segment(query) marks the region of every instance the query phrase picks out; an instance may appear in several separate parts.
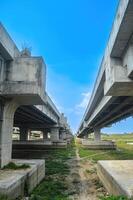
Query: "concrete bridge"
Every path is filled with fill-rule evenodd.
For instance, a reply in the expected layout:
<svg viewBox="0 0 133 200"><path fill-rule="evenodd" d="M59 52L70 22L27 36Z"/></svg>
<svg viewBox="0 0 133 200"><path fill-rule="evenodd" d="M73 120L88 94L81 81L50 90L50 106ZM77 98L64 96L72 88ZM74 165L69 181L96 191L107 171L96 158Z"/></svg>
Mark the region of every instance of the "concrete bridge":
<svg viewBox="0 0 133 200"><path fill-rule="evenodd" d="M26 140L27 134L28 129L33 130L43 130L45 139L46 137L48 129L51 133L51 139L56 141L60 139L59 134L62 134L62 139L64 139L66 133L71 135L70 128L64 115L60 113L52 101L47 94L45 86L46 84L46 66L44 61L42 57L33 57L28 49L24 49L20 52L11 38L1 23L0 24L0 168L10 162L11 158L12 150L12 138L13 126L16 126L20 128L20 140Z"/></svg>
<svg viewBox="0 0 133 200"><path fill-rule="evenodd" d="M62 114L59 113L59 112L50 98L46 93L46 104L42 105L37 105L39 106L33 105L23 105L19 107L18 108L15 113L14 118L14 127L19 127L20 129L20 140L23 141L27 141L28 139L28 133L29 129L31 132L32 130L37 131L42 131L44 139L48 139L48 134L49 132L51 137L50 139L54 141L57 141L61 139L65 140L67 134L71 134L70 128L67 122L67 118Z"/></svg>
<svg viewBox="0 0 133 200"><path fill-rule="evenodd" d="M106 49L100 67L96 80L92 94L88 105L80 125L76 136L83 138L84 137L88 138L88 134L94 132L96 142L100 141L100 129L132 115L133 113L133 0L120 0L118 8L112 28Z"/></svg>

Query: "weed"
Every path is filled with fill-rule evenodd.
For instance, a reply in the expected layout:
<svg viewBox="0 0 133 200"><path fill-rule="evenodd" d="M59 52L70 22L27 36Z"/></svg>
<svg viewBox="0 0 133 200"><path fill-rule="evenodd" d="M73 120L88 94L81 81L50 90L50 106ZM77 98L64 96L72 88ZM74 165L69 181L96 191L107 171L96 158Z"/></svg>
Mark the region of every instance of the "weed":
<svg viewBox="0 0 133 200"><path fill-rule="evenodd" d="M46 164L46 175L60 174L64 174L64 175L68 174L70 170L69 169L68 165L67 164L62 162L63 161L47 161Z"/></svg>
<svg viewBox="0 0 133 200"><path fill-rule="evenodd" d="M100 200L132 200L128 198L123 196L109 196L107 197L100 197Z"/></svg>
<svg viewBox="0 0 133 200"><path fill-rule="evenodd" d="M5 195L0 195L0 200L9 200L9 198Z"/></svg>
<svg viewBox="0 0 133 200"><path fill-rule="evenodd" d="M74 143L70 145L69 145L67 149L62 149L50 150L48 153L48 155L46 161L46 176L44 180L40 185L35 188L31 195L30 200L68 200L68 195L69 197L68 190L68 186L66 180L66 175L70 173L70 170L68 164L66 163L68 159L69 159L76 155L75 154Z"/></svg>
<svg viewBox="0 0 133 200"><path fill-rule="evenodd" d="M86 171L88 174L92 174L96 173L96 169L94 168L92 169L86 169Z"/></svg>
<svg viewBox="0 0 133 200"><path fill-rule="evenodd" d="M21 169L25 169L30 168L30 165L26 164L20 164L18 165L12 162L8 163L10 164L5 165L2 169L10 169L14 170Z"/></svg>

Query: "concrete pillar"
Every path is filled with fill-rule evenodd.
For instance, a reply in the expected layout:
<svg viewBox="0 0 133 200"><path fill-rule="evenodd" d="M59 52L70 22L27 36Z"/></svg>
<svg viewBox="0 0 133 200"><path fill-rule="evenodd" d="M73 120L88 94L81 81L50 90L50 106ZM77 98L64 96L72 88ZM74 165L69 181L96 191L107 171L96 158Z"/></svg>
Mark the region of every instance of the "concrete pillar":
<svg viewBox="0 0 133 200"><path fill-rule="evenodd" d="M7 164L11 161L12 149L12 139L13 127L14 115L16 108L17 110L18 104L12 101L8 101L5 103L4 101L4 105L1 101L0 104L0 108L1 106L0 112L1 116L0 127L0 167L2 167Z"/></svg>
<svg viewBox="0 0 133 200"><path fill-rule="evenodd" d="M50 137L52 141L58 141L59 139L59 128L58 127L54 127L52 129L51 127L51 132L50 136L52 137Z"/></svg>
<svg viewBox="0 0 133 200"><path fill-rule="evenodd" d="M43 132L43 140L48 139L48 132L44 131Z"/></svg>
<svg viewBox="0 0 133 200"><path fill-rule="evenodd" d="M20 127L20 141L27 141L28 139L28 128L24 127Z"/></svg>
<svg viewBox="0 0 133 200"><path fill-rule="evenodd" d="M65 130L61 130L60 133L60 139L65 140L66 140L66 131Z"/></svg>
<svg viewBox="0 0 133 200"><path fill-rule="evenodd" d="M94 140L99 141L101 140L101 137L100 128L95 128L94 131Z"/></svg>
<svg viewBox="0 0 133 200"><path fill-rule="evenodd" d="M84 139L88 139L88 135L87 133L84 137Z"/></svg>

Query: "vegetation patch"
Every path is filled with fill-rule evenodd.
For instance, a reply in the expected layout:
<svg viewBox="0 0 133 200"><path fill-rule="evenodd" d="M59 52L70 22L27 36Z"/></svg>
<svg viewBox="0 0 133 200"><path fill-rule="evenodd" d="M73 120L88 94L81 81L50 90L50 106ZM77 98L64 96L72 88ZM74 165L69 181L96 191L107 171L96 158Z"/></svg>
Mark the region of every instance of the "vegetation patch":
<svg viewBox="0 0 133 200"><path fill-rule="evenodd" d="M128 198L123 196L109 196L107 197L101 197L100 200L132 200Z"/></svg>
<svg viewBox="0 0 133 200"><path fill-rule="evenodd" d="M69 173L70 172L69 168L67 164L62 162L63 161L56 161L52 160L54 161L47 161L46 164L46 175L60 174L65 175Z"/></svg>
<svg viewBox="0 0 133 200"><path fill-rule="evenodd" d="M10 163L4 166L3 169L9 169L14 170L25 169L30 168L30 165L26 164L18 164L18 165L13 162L10 162Z"/></svg>
<svg viewBox="0 0 133 200"><path fill-rule="evenodd" d="M52 178L48 178L42 182L34 191L30 198L30 200L40 200L38 199L43 200L66 200L67 198L67 194L65 194L65 190L67 190L67 186L64 182L63 180L58 180L60 179L55 180Z"/></svg>
<svg viewBox="0 0 133 200"><path fill-rule="evenodd" d="M117 146L117 150L89 150L84 148L79 144L77 144L77 146L79 149L79 154L81 158L87 157L85 158L93 161L96 162L99 160L128 160L133 159L133 145L127 144L127 141L133 141L133 134L114 134L112 135L102 135L102 138L107 140L113 140L115 141Z"/></svg>
<svg viewBox="0 0 133 200"><path fill-rule="evenodd" d="M75 156L75 149L74 142L70 145L69 145L67 149L62 149L50 150L48 153L48 155L46 161L46 176L44 180L40 185L35 188L30 197L30 200L68 200L68 196L69 196L68 192L69 186L66 180L66 176L70 173L70 168L68 164L67 165L67 160Z"/></svg>
<svg viewBox="0 0 133 200"><path fill-rule="evenodd" d="M9 200L9 198L5 195L0 195L0 200Z"/></svg>
<svg viewBox="0 0 133 200"><path fill-rule="evenodd" d="M94 168L92 169L88 169L85 171L89 174L93 174L96 173L96 169Z"/></svg>

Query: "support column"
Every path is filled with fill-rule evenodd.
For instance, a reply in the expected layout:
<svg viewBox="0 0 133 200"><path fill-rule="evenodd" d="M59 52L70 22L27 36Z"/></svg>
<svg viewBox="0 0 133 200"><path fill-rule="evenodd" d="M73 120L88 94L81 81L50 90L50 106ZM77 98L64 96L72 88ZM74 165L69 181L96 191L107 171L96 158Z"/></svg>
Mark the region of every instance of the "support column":
<svg viewBox="0 0 133 200"><path fill-rule="evenodd" d="M100 141L101 139L101 137L100 128L94 128L94 140L96 141Z"/></svg>
<svg viewBox="0 0 133 200"><path fill-rule="evenodd" d="M84 139L87 139L88 141L88 135L87 133L84 137Z"/></svg>
<svg viewBox="0 0 133 200"><path fill-rule="evenodd" d="M43 133L43 140L49 139L48 138L48 132L44 130Z"/></svg>
<svg viewBox="0 0 133 200"><path fill-rule="evenodd" d="M52 141L59 141L59 128L58 127L55 127L51 128L51 133L50 136L52 137L50 137Z"/></svg>
<svg viewBox="0 0 133 200"><path fill-rule="evenodd" d="M20 141L27 141L28 139L28 128L24 127L20 127Z"/></svg>
<svg viewBox="0 0 133 200"><path fill-rule="evenodd" d="M1 109L0 112L1 116L0 127L0 167L2 167L9 163L11 161L12 149L12 141L13 125L14 115L16 108L17 110L18 104L12 101L8 101L5 103L4 101L4 105L1 101L0 104Z"/></svg>
<svg viewBox="0 0 133 200"><path fill-rule="evenodd" d="M60 133L60 139L65 140L66 140L66 131L65 130L61 130Z"/></svg>

